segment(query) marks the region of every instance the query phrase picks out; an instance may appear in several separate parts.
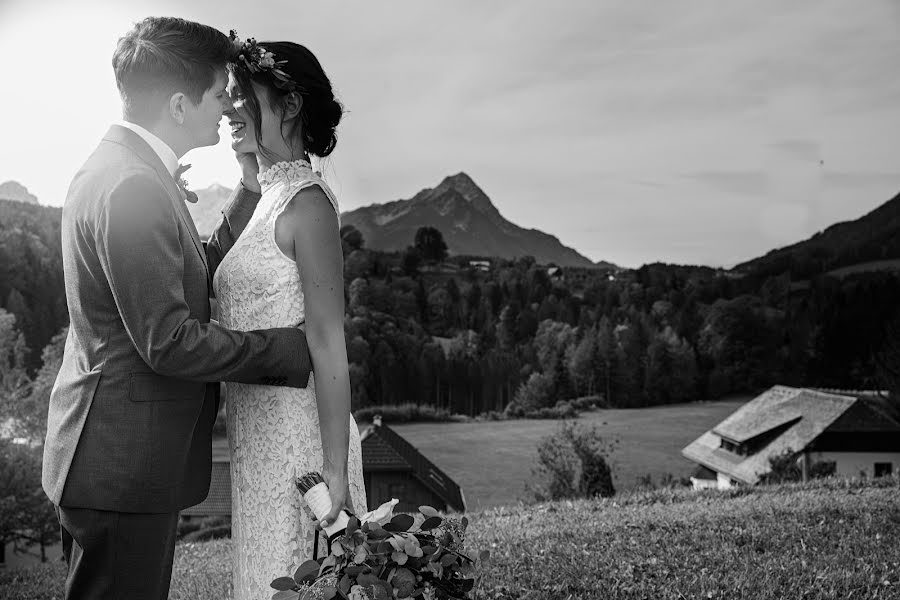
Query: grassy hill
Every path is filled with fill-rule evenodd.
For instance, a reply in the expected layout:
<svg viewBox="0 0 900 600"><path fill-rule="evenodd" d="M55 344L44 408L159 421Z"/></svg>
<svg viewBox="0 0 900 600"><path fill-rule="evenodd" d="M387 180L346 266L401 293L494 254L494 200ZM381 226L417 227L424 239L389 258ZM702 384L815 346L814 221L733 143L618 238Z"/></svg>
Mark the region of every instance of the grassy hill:
<svg viewBox="0 0 900 600"><path fill-rule="evenodd" d="M524 498L526 481L530 478L539 440L557 430L558 422L550 420L513 420L497 422L488 421L464 423L422 423L393 425L394 429L462 486L470 511L512 504ZM695 466L680 455L681 449L736 410L750 397L739 399L632 409L613 409L584 413L578 421L588 426L596 424L607 441L619 440L612 455L614 484L619 491L632 490L643 476L650 475L656 482L668 473L677 478L689 476Z"/></svg>
<svg viewBox="0 0 900 600"><path fill-rule="evenodd" d="M895 477L869 481L823 480L807 484L746 488L723 492L657 491L612 499L513 506L472 514L468 543L470 550L491 549L493 563L477 589L479 598L544 600L737 599L770 600L799 597L807 600L857 598L886 600L900 598L900 479ZM181 545L176 549L171 600L220 600L232 598L230 541ZM0 572L0 597L10 600L62 597L64 565L52 564L19 571Z"/></svg>

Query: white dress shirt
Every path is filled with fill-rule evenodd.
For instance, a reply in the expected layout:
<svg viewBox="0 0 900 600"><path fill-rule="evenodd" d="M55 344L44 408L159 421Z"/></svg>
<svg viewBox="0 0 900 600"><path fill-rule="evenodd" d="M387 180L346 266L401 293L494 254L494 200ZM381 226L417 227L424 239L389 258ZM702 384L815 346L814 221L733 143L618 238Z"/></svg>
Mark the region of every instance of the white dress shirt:
<svg viewBox="0 0 900 600"><path fill-rule="evenodd" d="M178 167L178 158L174 151L164 142L160 138L141 126L124 120L119 120L116 124L131 130L140 136L154 151L157 154L168 171L173 177Z"/></svg>

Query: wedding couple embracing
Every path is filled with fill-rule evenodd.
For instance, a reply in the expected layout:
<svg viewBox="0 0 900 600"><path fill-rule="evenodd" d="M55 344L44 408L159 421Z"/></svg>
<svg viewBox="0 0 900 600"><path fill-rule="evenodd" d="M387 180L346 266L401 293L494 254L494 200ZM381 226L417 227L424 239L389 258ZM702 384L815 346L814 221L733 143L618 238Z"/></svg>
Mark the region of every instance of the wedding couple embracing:
<svg viewBox="0 0 900 600"><path fill-rule="evenodd" d="M204 501L210 485L212 429L219 406L219 382L227 382L227 429L231 459L235 598L258 600L270 597L272 575L286 572L312 557L316 525L294 484L294 477L319 470L330 488L333 511L322 521L331 521L344 506L359 515L367 510L358 430L350 412L350 386L343 327L344 305L338 203L309 160L331 154L342 111L322 66L308 49L297 43L244 41L204 25L175 18L147 18L121 37L111 59L122 101L122 120L115 122L71 182L63 210L62 247L70 325L61 369L51 395L43 467L43 487L58 509L67 568L67 599L166 599L169 588L179 510ZM178 179L180 158L191 149L217 144L222 116L231 121L233 146L243 177L207 245L202 244L185 203L187 196ZM218 299L219 321L211 322L210 297Z"/></svg>

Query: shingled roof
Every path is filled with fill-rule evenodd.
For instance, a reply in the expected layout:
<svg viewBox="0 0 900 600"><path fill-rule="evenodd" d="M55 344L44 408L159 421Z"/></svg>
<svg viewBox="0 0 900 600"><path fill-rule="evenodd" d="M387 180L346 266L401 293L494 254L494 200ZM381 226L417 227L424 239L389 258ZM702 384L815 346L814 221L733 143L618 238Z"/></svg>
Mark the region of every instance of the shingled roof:
<svg viewBox="0 0 900 600"><path fill-rule="evenodd" d="M393 430L379 423L377 424L359 424L364 472L385 471L391 472L404 471L409 472L424 485L440 497L454 510L465 512L466 504L462 490L453 480L424 456L411 444ZM227 441L223 439L213 441L211 482L209 496L201 503L181 511L182 516L231 515L231 496L230 460Z"/></svg>
<svg viewBox="0 0 900 600"><path fill-rule="evenodd" d="M449 507L460 512L465 512L466 504L461 488L446 474L423 455L411 444L392 429L376 422L363 431L361 437L364 471L408 471L425 486L445 501Z"/></svg>
<svg viewBox="0 0 900 600"><path fill-rule="evenodd" d="M879 420L861 394L775 386L740 408L719 424L683 449L682 453L686 458L715 471L749 484L755 484L770 468L770 458L788 451L800 452L859 403L862 408L857 408L871 424ZM743 453L726 449L723 445L747 450Z"/></svg>

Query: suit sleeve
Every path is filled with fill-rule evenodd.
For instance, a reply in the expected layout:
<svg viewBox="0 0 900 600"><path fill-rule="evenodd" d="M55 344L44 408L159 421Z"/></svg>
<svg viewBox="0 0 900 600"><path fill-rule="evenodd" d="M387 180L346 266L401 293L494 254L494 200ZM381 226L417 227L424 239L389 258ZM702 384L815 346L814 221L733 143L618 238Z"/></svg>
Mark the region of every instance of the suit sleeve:
<svg viewBox="0 0 900 600"><path fill-rule="evenodd" d="M162 375L201 381L233 381L247 383L305 387L309 378L310 362L307 344L302 332L291 327L247 332L232 331L211 323L203 323L192 317L183 295L184 253L180 238L176 208L158 182L144 176L133 176L119 183L109 195L97 224L96 237L98 256L122 321L138 353L152 370Z"/></svg>
<svg viewBox="0 0 900 600"><path fill-rule="evenodd" d="M240 182L226 203L222 211L222 216L205 246L211 276L213 276L225 256L235 243L249 222L261 196L257 193L247 190Z"/></svg>

